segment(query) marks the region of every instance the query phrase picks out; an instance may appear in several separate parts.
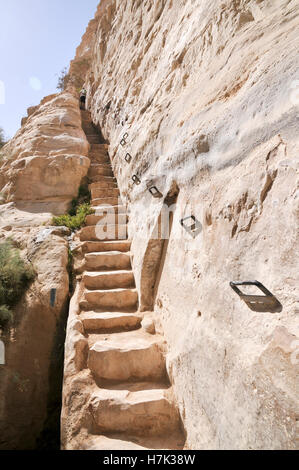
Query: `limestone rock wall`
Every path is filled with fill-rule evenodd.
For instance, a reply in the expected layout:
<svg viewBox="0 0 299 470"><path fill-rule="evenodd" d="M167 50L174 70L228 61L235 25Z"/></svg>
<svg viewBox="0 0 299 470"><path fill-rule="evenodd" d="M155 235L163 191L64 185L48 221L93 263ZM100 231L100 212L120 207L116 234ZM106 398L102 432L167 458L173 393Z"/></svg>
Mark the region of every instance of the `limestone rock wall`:
<svg viewBox="0 0 299 470"><path fill-rule="evenodd" d="M59 449L59 419L62 383L64 332L69 299L68 252L68 229L50 226L53 214L65 213L72 198L77 196L80 183L86 176L90 163L87 157L89 146L81 126L81 119L77 96L70 90L63 93L44 98L40 105L29 109L27 118L23 119L21 128L10 142L1 150L0 167L0 242L8 238L20 249L25 260L32 263L36 273L36 278L17 306L14 313L15 320L8 331L0 332L0 337L5 345L5 365L0 365L0 448L5 450L44 449Z"/></svg>
<svg viewBox="0 0 299 470"><path fill-rule="evenodd" d="M168 341L168 369L173 381L190 448L295 449L296 415L295 376L298 366L296 351L298 344L297 306L298 270L296 266L295 247L298 242L298 103L296 91L298 79L297 37L299 4L297 0L218 0L211 2L200 0L111 0L103 3L94 42L91 67L86 82L88 93L87 103L95 123L101 127L104 136L110 143L110 152L123 199L129 206L134 270L141 297L147 300L140 308L154 308L157 323ZM282 306L281 312L259 312L249 309L229 287L230 280L259 280L277 297ZM170 240L160 245L150 241L152 231L157 224L164 200L175 184L178 189ZM199 224L199 234L194 238L181 227L180 220L194 214ZM156 185L164 198L153 198L147 189ZM134 185L131 178L134 173L141 179L141 185ZM129 165L124 160L127 151L133 158ZM84 37L80 51L89 45ZM119 143L126 133L125 143Z"/></svg>
<svg viewBox="0 0 299 470"><path fill-rule="evenodd" d="M5 238L10 237L16 246L20 248L25 259L31 263L36 273L36 278L14 311L14 326L1 337L5 345L5 365L0 366L0 395L1 399L0 412L0 450L22 450L35 449L39 445L44 449L51 449L54 444L58 448L59 443L54 441L58 438L58 429L56 438L50 425L47 430L47 440L43 439L38 444L38 439L44 429L48 426L47 421L59 412L59 398L56 394L61 387L59 383L61 364L63 360L63 326L62 321L66 314L69 296L69 281L67 269L68 259L68 243L64 237L64 233L60 228L26 227L12 230L8 232L0 232L0 243ZM55 300L51 303L51 290L55 291Z"/></svg>
<svg viewBox="0 0 299 470"><path fill-rule="evenodd" d="M72 198L76 196L81 181L86 174L89 166L89 160L86 156L89 146L81 127L81 120L77 98L70 91L61 94L49 96L42 100L41 105L28 109L28 116L20 129L14 137L2 150L3 157L0 161L0 188L2 203L14 202L16 207L33 207L37 213L50 212L63 213L66 209Z"/></svg>

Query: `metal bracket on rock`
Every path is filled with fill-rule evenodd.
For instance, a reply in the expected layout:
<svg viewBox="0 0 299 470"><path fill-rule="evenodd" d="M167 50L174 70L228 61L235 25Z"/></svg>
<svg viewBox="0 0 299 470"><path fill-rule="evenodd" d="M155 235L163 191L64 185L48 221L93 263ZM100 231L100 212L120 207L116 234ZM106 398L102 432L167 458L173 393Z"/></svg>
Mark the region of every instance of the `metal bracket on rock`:
<svg viewBox="0 0 299 470"><path fill-rule="evenodd" d="M154 198L159 198L163 197L162 193L160 192L156 186L153 186L149 188L149 192L151 193Z"/></svg>
<svg viewBox="0 0 299 470"><path fill-rule="evenodd" d="M125 157L125 161L129 164L132 160L132 157L128 152Z"/></svg>
<svg viewBox="0 0 299 470"><path fill-rule="evenodd" d="M125 133L122 138L120 142L121 145L124 146L125 146L127 142L126 141L128 137L128 133Z"/></svg>
<svg viewBox="0 0 299 470"><path fill-rule="evenodd" d="M56 296L56 290L57 292L56 288L52 288L50 292L50 303L51 307L54 307L55 306Z"/></svg>
<svg viewBox="0 0 299 470"><path fill-rule="evenodd" d="M141 183L141 181L137 175L133 175L132 179L133 181L136 185L140 185Z"/></svg>
<svg viewBox="0 0 299 470"><path fill-rule="evenodd" d="M198 236L198 235L202 230L202 226L200 222L198 221L194 215L191 215L191 216L181 219L180 224L181 222L182 227L194 238ZM186 221L191 220L193 223L190 225L188 225L187 226Z"/></svg>
<svg viewBox="0 0 299 470"><path fill-rule="evenodd" d="M267 311L274 312L278 312L282 310L282 306L273 294L260 282L255 280L256 281L230 282L230 286L247 305L251 310L256 311L263 312ZM260 295L244 294L237 286L255 286L259 288L265 295Z"/></svg>

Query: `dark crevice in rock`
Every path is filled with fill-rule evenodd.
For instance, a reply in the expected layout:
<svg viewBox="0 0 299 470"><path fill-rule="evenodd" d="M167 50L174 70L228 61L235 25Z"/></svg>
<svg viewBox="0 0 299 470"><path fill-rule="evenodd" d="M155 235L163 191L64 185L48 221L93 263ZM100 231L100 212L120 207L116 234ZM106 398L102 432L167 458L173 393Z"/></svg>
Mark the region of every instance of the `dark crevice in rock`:
<svg viewBox="0 0 299 470"><path fill-rule="evenodd" d="M53 346L51 354L51 362L49 370L49 386L47 410L47 417L44 423L43 429L37 440L35 450L47 451L60 450L60 419L62 403L63 374L64 366L64 351L66 332L66 328L69 306L69 302L67 302L60 317L57 321L56 332L53 342Z"/></svg>

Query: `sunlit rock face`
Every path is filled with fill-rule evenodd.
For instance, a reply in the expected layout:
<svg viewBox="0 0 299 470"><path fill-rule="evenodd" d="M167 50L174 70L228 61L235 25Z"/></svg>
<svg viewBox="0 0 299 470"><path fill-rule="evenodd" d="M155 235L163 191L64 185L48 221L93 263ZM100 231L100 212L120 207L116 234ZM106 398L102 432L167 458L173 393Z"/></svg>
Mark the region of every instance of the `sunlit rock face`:
<svg viewBox="0 0 299 470"><path fill-rule="evenodd" d="M123 349L135 349L135 335L156 333L167 350L167 369L187 437L186 449L295 449L297 403L295 379L298 369L298 270L295 253L298 242L298 83L297 35L299 6L297 0L216 0L212 2L201 0L102 0L83 37L69 72L87 88L87 105L93 120L109 144L109 152L122 200L129 213L130 261L133 267L141 313L146 313L145 320L130 318L143 328L122 344ZM7 365L0 370L0 448L35 448L47 418L47 407L53 381L49 373L55 367L57 330L68 303L68 232L50 227L52 215L65 212L89 169L89 145L82 128L76 90L70 87L63 93L47 97L37 106L31 107L17 134L1 151L5 156L0 161L0 241L11 238L26 259L34 265L37 277L16 309L18 323L11 336L5 338ZM88 358L85 330L78 320L79 299L75 295L71 303L69 328L74 334L66 344L65 377L72 376L81 391L65 385L62 433L65 448L105 448L115 445L107 438L85 443L92 374L84 367L87 361L93 373L99 374L98 356L101 352L95 347ZM230 286L230 281L260 281L275 297L275 308L263 299L251 303L245 303ZM99 427L103 425L98 403L107 399L103 391L94 402ZM117 413L114 420L104 415L107 427L118 424ZM257 288L240 287L244 293L261 294ZM155 362L145 355L145 368ZM119 400L122 410L128 406L127 399ZM76 362L75 343L78 347L79 366ZM119 364L115 357L108 367ZM110 348L119 349L117 339ZM83 434L76 434L78 422ZM85 323L95 320L87 315Z"/></svg>
<svg viewBox="0 0 299 470"><path fill-rule="evenodd" d="M8 237L21 251L23 258L33 266L36 275L34 280L14 310L14 323L12 328L0 335L5 345L5 364L0 366L0 433L1 437L0 450L19 450L36 449L39 445L44 449L51 449L59 447L59 441L55 443L55 417L59 421L59 395L57 399L61 371L63 338L63 324L67 310L69 291L69 279L67 270L68 258L68 245L64 230L58 227L47 228L45 227L31 226L23 220L23 227L9 227L0 230L0 244ZM48 431L38 440L45 427Z"/></svg>
<svg viewBox="0 0 299 470"><path fill-rule="evenodd" d="M87 173L90 163L87 157L89 146L81 126L81 118L77 97L70 91L47 97L38 106L30 108L21 128L10 142L1 149L0 168L0 244L9 238L14 246L19 249L25 261L33 266L36 276L14 310L14 322L4 331L0 330L1 341L5 344L5 364L0 366L0 448L5 450L44 449L59 448L59 407L65 319L67 313L69 296L69 277L68 238L70 231L64 227L52 227L52 214L64 214L68 209L72 198L77 196L79 187Z"/></svg>
<svg viewBox="0 0 299 470"><path fill-rule="evenodd" d="M298 228L298 187L296 181L298 166L298 66L297 52L298 2L283 0L269 1L251 0L237 1L169 0L153 1L112 0L101 3L97 16L98 24L92 46L91 66L85 84L88 91L87 104L94 120L110 143L110 153L123 201L128 204L130 215L129 225L135 276L143 309L154 309L157 325L168 341L168 370L173 381L190 448L291 449L295 447L296 400L295 393L296 350L298 329L295 323L298 280L295 256ZM257 279L276 296L282 307L280 311L250 309L229 286L230 281L245 281ZM174 185L178 187L170 239L165 245L150 241L166 196ZM183 229L180 219L195 216L198 229L197 236ZM156 186L164 197L155 199L148 191L149 186ZM88 48L90 39L86 35L80 47L80 58ZM134 184L131 178L136 173L142 184ZM133 157L129 164L124 161L127 152Z"/></svg>
<svg viewBox="0 0 299 470"><path fill-rule="evenodd" d="M87 173L89 165L89 160L86 156L88 152L89 145L81 127L81 119L77 99L69 91L64 93L47 97L37 106L28 110L28 118L12 140L2 149L4 156L0 161L0 187L2 203L11 202L21 205L26 203L27 207L39 205L38 212L64 212L72 198L76 196L81 181Z"/></svg>

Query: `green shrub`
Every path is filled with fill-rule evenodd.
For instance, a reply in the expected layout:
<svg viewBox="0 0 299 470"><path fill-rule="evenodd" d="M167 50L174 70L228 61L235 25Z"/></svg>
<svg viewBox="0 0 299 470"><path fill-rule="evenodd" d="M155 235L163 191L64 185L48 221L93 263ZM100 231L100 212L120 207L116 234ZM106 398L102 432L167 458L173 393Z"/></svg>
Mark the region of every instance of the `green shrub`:
<svg viewBox="0 0 299 470"><path fill-rule="evenodd" d="M66 214L61 216L53 217L52 224L56 226L67 226L70 230L75 231L80 229L84 225L86 216L94 213L94 211L91 207L89 203L85 203L80 205L76 209L75 215Z"/></svg>
<svg viewBox="0 0 299 470"><path fill-rule="evenodd" d="M21 258L19 250L13 247L11 241L7 241L0 243L0 325L3 326L13 318L13 316L11 308L15 306L34 277L34 271L31 265L28 264Z"/></svg>
<svg viewBox="0 0 299 470"><path fill-rule="evenodd" d="M78 196L71 201L71 207L68 214L61 215L53 218L51 223L56 226L65 226L74 231L79 230L84 224L86 216L94 213L94 211L90 206L91 195L87 185L80 185L78 192Z"/></svg>
<svg viewBox="0 0 299 470"><path fill-rule="evenodd" d="M0 326L3 326L9 322L13 319L13 316L11 310L5 305L0 305Z"/></svg>
<svg viewBox="0 0 299 470"><path fill-rule="evenodd" d="M59 74L58 77L57 89L62 92L66 89L69 84L75 87L79 92L83 85L84 81L84 77L88 69L90 62L85 59L78 62L74 62L72 68L72 72L68 71L67 67L63 68Z"/></svg>
<svg viewBox="0 0 299 470"><path fill-rule="evenodd" d="M66 68L62 69L58 77L57 89L61 91L61 92L65 90L67 85L68 84L70 79L69 76L67 67L64 67Z"/></svg>

